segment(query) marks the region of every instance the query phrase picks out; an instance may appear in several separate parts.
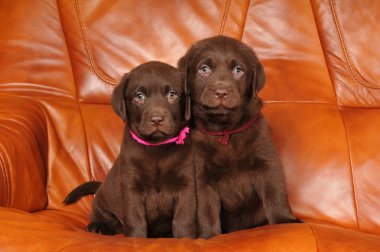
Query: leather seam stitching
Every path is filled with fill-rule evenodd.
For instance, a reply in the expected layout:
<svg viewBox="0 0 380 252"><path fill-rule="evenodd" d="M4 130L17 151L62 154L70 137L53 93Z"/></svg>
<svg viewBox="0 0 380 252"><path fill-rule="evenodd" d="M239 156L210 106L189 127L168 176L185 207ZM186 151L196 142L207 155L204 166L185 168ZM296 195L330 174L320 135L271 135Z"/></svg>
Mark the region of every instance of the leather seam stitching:
<svg viewBox="0 0 380 252"><path fill-rule="evenodd" d="M79 102L78 95L78 89L76 84L75 75L74 77L73 63L67 38L65 31L61 25L63 34L65 37L66 46L68 51L68 55L71 65L74 83L75 89L75 99L81 121L81 123L85 140L87 156L86 158L87 164L86 164L89 168L90 169L87 175L91 178L93 177L94 172L90 164L90 152L88 146L89 146L88 142L88 138L85 125L84 123L84 119L81 107ZM59 12L59 16L61 20L62 25L62 21L60 13L61 13L59 8L58 12ZM59 7L59 3L58 6Z"/></svg>
<svg viewBox="0 0 380 252"><path fill-rule="evenodd" d="M90 176L89 176L91 180L95 180L94 177L95 171L91 164L90 155L89 140L86 127L84 118L81 106L81 103L77 101L77 104L79 112L81 119L81 124L83 128L83 132L85 140L87 156L87 164L90 170Z"/></svg>
<svg viewBox="0 0 380 252"><path fill-rule="evenodd" d="M75 2L78 18L79 16L79 23L84 43L88 58L90 62L91 67L96 75L102 80L107 83L115 85L119 83L114 79L110 77L106 76L100 71L103 71L99 68L94 60L91 49L90 44L87 37L87 30L84 21L79 2L79 0L75 0Z"/></svg>
<svg viewBox="0 0 380 252"><path fill-rule="evenodd" d="M227 0L227 1L224 11L222 19L221 24L218 35L223 35L224 30L228 14L231 2L231 0Z"/></svg>
<svg viewBox="0 0 380 252"><path fill-rule="evenodd" d="M331 8L334 21L337 31L339 38L340 43L344 54L345 60L351 73L353 78L360 84L368 88L375 89L380 89L380 88L375 86L375 85L379 85L375 83L371 83L359 77L356 73L355 69L353 67L354 63L353 65L350 55L348 53L345 41L342 34L338 19L337 17L333 0L330 0L330 8Z"/></svg>
<svg viewBox="0 0 380 252"><path fill-rule="evenodd" d="M80 8L79 4L79 0L75 0L76 7L77 13L79 20L80 27L82 34L88 58L90 62L92 69L97 76L101 79L107 83L116 85L118 83L114 80L110 80L106 78L108 77L102 76L102 75L93 59L92 53L86 34L86 29L83 18ZM90 170L90 178L91 180L95 180L95 171L92 165L91 164L90 155L89 142L85 121L82 110L81 105L77 98L77 104L79 112L81 118L81 122L83 129L86 147L87 153L87 164Z"/></svg>
<svg viewBox="0 0 380 252"><path fill-rule="evenodd" d="M318 243L316 237L315 231L314 230L310 224L311 223L306 223L308 226L313 235L316 249L316 251L319 251L319 248Z"/></svg>
<svg viewBox="0 0 380 252"><path fill-rule="evenodd" d="M317 20L317 17L315 13L315 8L313 8L313 4L310 2L316 28L320 44L321 49L326 67L329 77L332 89L335 95L335 100L336 104L334 105L340 104L339 98L336 90L336 86L334 81L333 80L332 73L329 66L330 66L328 57L326 56L325 47L322 40L323 40L323 35L321 35L321 31L322 29L320 26L320 21Z"/></svg>
<svg viewBox="0 0 380 252"><path fill-rule="evenodd" d="M69 45L63 23L61 16L62 16L61 13L60 1L57 1L57 5L60 22L63 36L64 36L65 42L66 47L70 63L72 76L74 83L75 93L75 97L69 97L71 98L75 98L76 102L78 99L78 89L76 84L76 80L73 66L73 62Z"/></svg>
<svg viewBox="0 0 380 252"><path fill-rule="evenodd" d="M252 0L249 0L247 6L245 14L244 21L242 27L241 33L240 36L240 40L242 41L244 34L245 29L247 21L249 9L250 9L251 1Z"/></svg>
<svg viewBox="0 0 380 252"><path fill-rule="evenodd" d="M356 185L354 175L352 159L352 155L351 148L350 139L348 133L347 126L342 113L341 109L339 109L339 113L343 124L344 130L346 137L347 144L348 148L348 152L350 165L350 172L353 191L353 197L355 204L355 213L357 224L357 230L360 231L359 211L359 206L356 191Z"/></svg>

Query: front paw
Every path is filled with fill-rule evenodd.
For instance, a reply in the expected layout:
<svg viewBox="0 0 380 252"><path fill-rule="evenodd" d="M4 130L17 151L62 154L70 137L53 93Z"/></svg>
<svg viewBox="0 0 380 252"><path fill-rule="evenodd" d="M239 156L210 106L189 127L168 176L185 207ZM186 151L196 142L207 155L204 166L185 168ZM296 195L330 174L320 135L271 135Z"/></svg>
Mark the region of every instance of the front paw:
<svg viewBox="0 0 380 252"><path fill-rule="evenodd" d="M305 222L300 219L296 218L297 219L292 219L287 222L288 223L303 223Z"/></svg>
<svg viewBox="0 0 380 252"><path fill-rule="evenodd" d="M219 227L212 227L214 228L209 228L201 230L200 229L198 235L199 237L200 238L208 239L221 234L221 228Z"/></svg>
<svg viewBox="0 0 380 252"><path fill-rule="evenodd" d="M173 231L172 229L173 237L176 238L190 238L194 239L197 238L197 231L195 225L194 227L190 226L182 227L177 227L173 225Z"/></svg>
<svg viewBox="0 0 380 252"><path fill-rule="evenodd" d="M124 236L129 237L134 237L147 238L147 229L144 225L144 227L124 227L124 232L123 230Z"/></svg>
<svg viewBox="0 0 380 252"><path fill-rule="evenodd" d="M87 231L89 232L102 234L105 235L113 235L116 233L115 230L111 225L106 222L91 222L87 227Z"/></svg>
<svg viewBox="0 0 380 252"><path fill-rule="evenodd" d="M296 218L291 218L293 219L283 219L277 222L276 224L292 223L303 223L305 222L300 219Z"/></svg>

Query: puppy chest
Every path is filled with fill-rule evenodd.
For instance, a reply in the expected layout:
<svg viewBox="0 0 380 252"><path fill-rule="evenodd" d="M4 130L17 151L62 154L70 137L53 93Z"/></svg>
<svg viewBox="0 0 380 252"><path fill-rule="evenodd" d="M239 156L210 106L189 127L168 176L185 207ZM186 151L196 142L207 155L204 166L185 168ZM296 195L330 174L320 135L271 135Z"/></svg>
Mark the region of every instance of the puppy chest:
<svg viewBox="0 0 380 252"><path fill-rule="evenodd" d="M222 206L222 208L230 212L232 212L243 207L247 205L251 205L255 202L257 202L258 198L256 193L254 187L255 182L253 177L246 174L246 176L242 174L241 176L237 176L233 178L224 180L219 183L218 184L217 188Z"/></svg>
<svg viewBox="0 0 380 252"><path fill-rule="evenodd" d="M240 154L236 153L230 154L232 153L220 153L216 155L211 155L208 157L204 156L204 167L199 169L203 169L203 178L205 179L206 183L218 185L219 184L228 183L225 181L239 181L244 180L244 178L252 177L256 171L260 169L264 166L264 162L258 158L253 155L248 155L242 152Z"/></svg>
<svg viewBox="0 0 380 252"><path fill-rule="evenodd" d="M257 201L257 196L254 188L256 182L255 180L259 171L265 167L265 162L254 155L253 154L249 155L243 151L242 151L240 155L234 154L233 156L226 153L223 155L216 155L206 159L202 177L204 178L206 183L211 185L219 194L222 205L224 209L231 212Z"/></svg>
<svg viewBox="0 0 380 252"><path fill-rule="evenodd" d="M162 193L171 194L175 194L184 189L188 184L188 179L185 175L175 168L171 169L163 169L156 167L157 168L148 172L141 172L136 179L135 184L135 188L141 193L153 195L151 194L164 194Z"/></svg>
<svg viewBox="0 0 380 252"><path fill-rule="evenodd" d="M173 215L174 208L175 204L175 198L172 194L164 193L152 193L148 195L147 195L145 200L146 208L147 221L151 223L152 223L159 219L162 221L166 219L171 222Z"/></svg>

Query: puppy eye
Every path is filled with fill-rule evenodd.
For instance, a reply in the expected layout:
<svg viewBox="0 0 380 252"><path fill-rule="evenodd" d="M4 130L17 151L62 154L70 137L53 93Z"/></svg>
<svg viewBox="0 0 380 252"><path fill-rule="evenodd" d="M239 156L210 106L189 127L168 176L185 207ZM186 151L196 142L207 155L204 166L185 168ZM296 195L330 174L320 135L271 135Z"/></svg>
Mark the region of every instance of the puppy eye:
<svg viewBox="0 0 380 252"><path fill-rule="evenodd" d="M174 101L178 96L178 94L174 91L169 91L167 95L167 99L170 101Z"/></svg>
<svg viewBox="0 0 380 252"><path fill-rule="evenodd" d="M134 97L134 100L139 104L143 104L145 102L146 96L141 92L137 92Z"/></svg>
<svg viewBox="0 0 380 252"><path fill-rule="evenodd" d="M206 76L210 75L212 71L210 67L207 65L201 65L199 69L199 73L202 75Z"/></svg>
<svg viewBox="0 0 380 252"><path fill-rule="evenodd" d="M241 77L244 73L244 71L242 67L241 66L237 66L232 70L232 74L235 75L233 76L238 78Z"/></svg>

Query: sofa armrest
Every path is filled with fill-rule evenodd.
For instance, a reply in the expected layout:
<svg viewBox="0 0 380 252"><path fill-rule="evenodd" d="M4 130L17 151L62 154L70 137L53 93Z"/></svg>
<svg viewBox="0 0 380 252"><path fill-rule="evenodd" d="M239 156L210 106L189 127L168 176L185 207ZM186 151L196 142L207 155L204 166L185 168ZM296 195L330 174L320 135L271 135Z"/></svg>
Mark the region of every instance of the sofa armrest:
<svg viewBox="0 0 380 252"><path fill-rule="evenodd" d="M12 96L0 96L0 206L11 207L31 212L45 208L47 201L47 196L45 188L46 174L47 144L47 130L45 116L40 104L32 99Z"/></svg>

